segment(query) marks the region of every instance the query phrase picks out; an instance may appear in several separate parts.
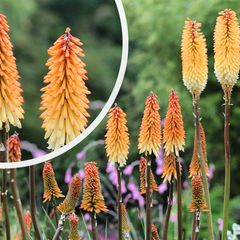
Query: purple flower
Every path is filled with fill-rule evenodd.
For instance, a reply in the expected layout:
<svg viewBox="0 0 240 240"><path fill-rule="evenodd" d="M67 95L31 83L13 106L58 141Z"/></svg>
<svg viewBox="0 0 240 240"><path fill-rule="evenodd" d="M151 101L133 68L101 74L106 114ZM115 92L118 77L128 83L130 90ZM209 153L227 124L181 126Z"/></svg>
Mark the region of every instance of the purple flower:
<svg viewBox="0 0 240 240"><path fill-rule="evenodd" d="M46 154L46 152L44 150L38 149L32 152L33 159L34 158L40 157Z"/></svg>
<svg viewBox="0 0 240 240"><path fill-rule="evenodd" d="M86 157L86 152L84 151L80 151L79 154L78 152L76 156L77 160L84 161Z"/></svg>
<svg viewBox="0 0 240 240"><path fill-rule="evenodd" d="M113 171L109 174L109 178L113 185L116 186L118 185L117 173L116 169L115 171Z"/></svg>
<svg viewBox="0 0 240 240"><path fill-rule="evenodd" d="M140 195L138 199L139 205L140 207L144 207L145 203L144 197Z"/></svg>
<svg viewBox="0 0 240 240"><path fill-rule="evenodd" d="M126 167L123 171L123 174L127 176L130 176L132 174L134 167L132 164L130 164L127 166Z"/></svg>
<svg viewBox="0 0 240 240"><path fill-rule="evenodd" d="M127 191L126 187L126 183L124 179L121 180L121 185L122 193L126 193Z"/></svg>
<svg viewBox="0 0 240 240"><path fill-rule="evenodd" d="M183 188L186 189L188 188L188 181L186 179L183 183Z"/></svg>
<svg viewBox="0 0 240 240"><path fill-rule="evenodd" d="M84 179L85 173L83 169L80 169L79 171L79 175L82 181Z"/></svg>
<svg viewBox="0 0 240 240"><path fill-rule="evenodd" d="M115 165L113 165L108 162L107 164L106 171L108 173L110 173L116 170L114 166Z"/></svg>
<svg viewBox="0 0 240 240"><path fill-rule="evenodd" d="M168 183L164 182L160 184L158 188L158 192L161 194L163 194L166 190L167 192L168 186L167 188L167 184Z"/></svg>
<svg viewBox="0 0 240 240"><path fill-rule="evenodd" d="M214 176L215 169L215 165L211 163L209 166L209 179L212 179Z"/></svg>
<svg viewBox="0 0 240 240"><path fill-rule="evenodd" d="M65 181L64 179L65 183L69 184L71 180L72 176L72 166L71 166L69 167L68 167L65 173Z"/></svg>
<svg viewBox="0 0 240 240"><path fill-rule="evenodd" d="M91 219L91 217L89 213L85 213L87 214L84 214L84 220L86 221L90 221Z"/></svg>
<svg viewBox="0 0 240 240"><path fill-rule="evenodd" d="M161 147L159 154L159 155L156 159L157 168L156 169L156 173L157 175L161 175L163 170L162 171L163 167L164 156L164 152L162 148Z"/></svg>
<svg viewBox="0 0 240 240"><path fill-rule="evenodd" d="M177 214L173 213L171 216L170 220L175 223L176 221L177 223Z"/></svg>
<svg viewBox="0 0 240 240"><path fill-rule="evenodd" d="M223 220L220 218L218 218L217 222L218 226L218 230L221 231L223 230Z"/></svg>

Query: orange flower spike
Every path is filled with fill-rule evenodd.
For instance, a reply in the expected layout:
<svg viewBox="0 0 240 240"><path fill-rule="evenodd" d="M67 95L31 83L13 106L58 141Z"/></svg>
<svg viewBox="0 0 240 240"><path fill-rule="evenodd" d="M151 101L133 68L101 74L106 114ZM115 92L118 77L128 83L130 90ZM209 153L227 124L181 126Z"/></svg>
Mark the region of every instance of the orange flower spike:
<svg viewBox="0 0 240 240"><path fill-rule="evenodd" d="M146 192L146 174L147 160L143 157L141 157L139 166L140 176L140 192L141 194L145 194ZM151 192L156 191L158 191L158 187L153 174L151 169L150 178L150 190Z"/></svg>
<svg viewBox="0 0 240 240"><path fill-rule="evenodd" d="M123 235L129 235L129 233L131 229L131 227L129 225L128 221L126 208L124 204L122 202L122 229Z"/></svg>
<svg viewBox="0 0 240 240"><path fill-rule="evenodd" d="M71 213L68 218L69 220L70 232L69 230L68 240L81 240L78 230L79 220L78 216L74 213Z"/></svg>
<svg viewBox="0 0 240 240"><path fill-rule="evenodd" d="M190 173L189 177L191 178L197 175L200 175L201 177L201 170L198 157L197 150L197 141L196 134L195 132L194 145L194 149L191 163L190 164ZM207 176L209 176L209 172L207 160L206 142L205 132L203 127L201 123L200 124L200 128L201 144L204 158L205 164L205 169Z"/></svg>
<svg viewBox="0 0 240 240"><path fill-rule="evenodd" d="M214 35L215 71L218 80L221 84L224 91L229 88L230 92L236 83L238 78L240 65L240 32L238 20L236 14L233 10L229 9L224 9L226 10L220 12L216 23Z"/></svg>
<svg viewBox="0 0 240 240"><path fill-rule="evenodd" d="M126 165L127 155L128 157L129 145L129 138L128 129L126 125L127 121L126 120L126 115L123 111L119 106L115 105L110 111L108 117L107 128L107 132L105 136L106 150L110 163L115 164L119 164L121 168L122 166Z"/></svg>
<svg viewBox="0 0 240 240"><path fill-rule="evenodd" d="M159 150L161 147L161 121L159 111L159 106L156 95L152 93L148 96L145 104L145 108L144 112L140 129L139 138L138 148L140 154L143 153L146 155L151 155L152 153L157 157L159 154Z"/></svg>
<svg viewBox="0 0 240 240"><path fill-rule="evenodd" d="M90 93L85 84L87 79L85 65L81 59L84 55L83 51L81 48L82 44L79 39L76 38L70 34L70 29L67 27L65 34L59 37L52 47L48 51L49 55L51 56L46 65L48 66L49 70L48 74L44 77L44 83L47 84L41 91L43 92L42 97L41 105L40 109L44 112L40 115L43 122L42 128L45 128L45 139L48 139L49 149L56 149L71 141L83 131L87 125L89 115L88 111L89 105L89 101L87 97Z"/></svg>
<svg viewBox="0 0 240 240"><path fill-rule="evenodd" d="M75 209L77 203L80 196L82 182L80 178L79 174L75 174L72 178L70 183L67 195L64 200L57 208L60 212L64 214L68 214L72 213Z"/></svg>
<svg viewBox="0 0 240 240"><path fill-rule="evenodd" d="M45 200L42 202L49 202L53 199L51 198L60 198L64 197L61 190L59 188L57 182L55 178L55 174L51 163L48 161L44 163L43 172L42 172L44 188L43 200Z"/></svg>
<svg viewBox="0 0 240 240"><path fill-rule="evenodd" d="M204 89L206 87L208 75L208 66L206 40L200 29L202 24L189 19L185 21L185 25L183 30L182 39L182 68L183 80L184 84L193 96L194 97L199 97L201 93Z"/></svg>
<svg viewBox="0 0 240 240"><path fill-rule="evenodd" d="M173 153L177 156L179 156L179 151L184 151L185 139L185 131L184 129L182 116L181 109L178 99L178 97L175 92L176 91L172 91L169 96L168 110L166 116L163 132L163 140L165 151L165 153L167 156Z"/></svg>
<svg viewBox="0 0 240 240"><path fill-rule="evenodd" d="M157 228L156 227L153 223L152 226L152 240L160 240L160 239Z"/></svg>
<svg viewBox="0 0 240 240"><path fill-rule="evenodd" d="M27 233L30 233L31 229L31 225L32 221L31 215L29 211L25 211L24 214L24 219L26 227Z"/></svg>
<svg viewBox="0 0 240 240"><path fill-rule="evenodd" d="M196 176L192 178L192 201L189 207L189 210L192 212L207 212L208 210L204 197L203 191L203 187L202 180L201 176Z"/></svg>
<svg viewBox="0 0 240 240"><path fill-rule="evenodd" d="M9 156L10 163L11 162L16 162L21 161L21 144L20 140L18 136L18 134L15 134L11 135L7 141Z"/></svg>
<svg viewBox="0 0 240 240"><path fill-rule="evenodd" d="M168 155L164 154L163 169L162 178L164 178L164 182L168 181L170 184L174 178L177 179L176 164L175 157L173 153L171 153L171 154L167 156ZM180 168L182 168L181 166L180 164Z"/></svg>
<svg viewBox="0 0 240 240"><path fill-rule="evenodd" d="M97 164L94 162L89 162L85 164L85 168L84 189L83 198L82 200L81 207L84 211L91 212L99 213L103 211L103 212L107 212L107 208L105 204L103 196L101 192L101 188L99 174Z"/></svg>
<svg viewBox="0 0 240 240"><path fill-rule="evenodd" d="M23 103L22 90L21 85L19 81L19 75L16 64L16 60L13 54L13 46L10 40L8 33L10 30L5 16L0 13L0 129L2 129L4 123L8 131L11 123L15 127L21 128L20 119L24 119L24 111L22 107Z"/></svg>

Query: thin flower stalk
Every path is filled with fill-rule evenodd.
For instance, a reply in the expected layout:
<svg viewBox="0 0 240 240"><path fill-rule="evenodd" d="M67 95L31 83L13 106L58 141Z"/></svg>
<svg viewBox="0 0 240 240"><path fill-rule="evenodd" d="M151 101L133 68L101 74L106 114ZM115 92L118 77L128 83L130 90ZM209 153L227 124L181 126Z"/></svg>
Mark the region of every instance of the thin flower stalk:
<svg viewBox="0 0 240 240"><path fill-rule="evenodd" d="M115 164L117 169L118 181L118 236L119 240L123 239L122 238L122 210L121 206L122 202L122 192L121 188L122 178L122 171L121 167L125 166L128 155L129 149L129 138L128 129L126 125L127 121L126 119L126 115L120 107L116 104L110 111L108 117L107 127L107 131L105 137L106 150L108 158L110 163Z"/></svg>
<svg viewBox="0 0 240 240"><path fill-rule="evenodd" d="M33 165L29 167L29 180L30 190L29 189L30 196L30 211L32 220L35 233L37 240L41 240L42 239L41 235L42 236L40 231L39 224L37 216L36 203L35 199L36 195L35 190L35 169L34 165Z"/></svg>
<svg viewBox="0 0 240 240"><path fill-rule="evenodd" d="M43 127L45 130L45 139L48 139L49 149L56 149L71 141L84 131L85 127L87 126L89 114L88 112L89 104L88 96L90 93L85 83L87 79L85 65L82 59L84 57L84 53L81 47L82 45L81 41L75 37L70 32L70 28L67 28L64 34L58 38L52 47L48 50L48 54L51 56L46 64L49 69L48 74L44 77L44 82L46 85L41 91L43 92L42 97L41 105L40 109L44 112L40 116L43 121L42 129Z"/></svg>
<svg viewBox="0 0 240 240"><path fill-rule="evenodd" d="M26 225L24 219L22 204L19 192L17 185L16 173L16 169L10 169L10 184L11 190L13 197L14 204L21 229L21 235L23 240L28 239L28 235ZM16 162L21 161L21 145L20 140L17 134L13 134L7 141L8 154L10 163L11 162Z"/></svg>
<svg viewBox="0 0 240 240"><path fill-rule="evenodd" d="M151 232L152 222L152 207L151 184L151 159L150 155L155 155L156 157L159 155L159 151L161 147L161 142L162 138L161 131L161 120L159 112L159 106L158 102L157 97L153 92L147 98L145 105L145 109L144 111L139 134L138 145L139 152L140 154L144 153L147 159L146 178L146 196L145 194L146 202L146 239L151 240L152 236L152 230Z"/></svg>
<svg viewBox="0 0 240 240"><path fill-rule="evenodd" d="M209 210L208 215L208 231L210 240L214 240L214 236L212 219L211 210L211 205L208 186L208 182L207 175L205 170L205 166L204 155L202 150L201 141L200 128L199 105L199 99L202 92L206 86L207 82L208 72L208 67L207 50L205 37L201 31L201 23L189 19L186 20L182 36L182 70L183 80L184 84L192 95L194 107L195 124L195 128L197 139L197 152L198 160L200 165L203 183L204 193L207 205Z"/></svg>
<svg viewBox="0 0 240 240"><path fill-rule="evenodd" d="M224 136L225 160L225 178L224 193L223 216L223 240L227 237L228 222L229 212L229 208L231 168L230 157L230 136L229 132L230 124L230 116L231 96L232 90L238 79L240 66L239 62L240 54L240 32L239 25L236 13L230 9L225 9L219 13L216 23L214 35L214 56L215 64L214 62L215 72L216 76L221 85L224 92L225 104L225 113Z"/></svg>

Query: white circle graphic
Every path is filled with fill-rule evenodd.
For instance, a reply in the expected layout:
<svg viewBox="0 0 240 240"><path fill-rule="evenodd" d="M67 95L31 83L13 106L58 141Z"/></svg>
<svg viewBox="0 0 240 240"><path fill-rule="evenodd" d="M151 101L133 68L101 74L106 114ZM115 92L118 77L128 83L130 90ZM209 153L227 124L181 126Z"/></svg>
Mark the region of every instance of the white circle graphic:
<svg viewBox="0 0 240 240"><path fill-rule="evenodd" d="M123 5L121 0L115 0L115 1L120 19L122 34L122 50L121 61L119 70L116 82L110 96L108 100L101 111L91 124L76 138L69 143L62 147L54 151L43 156L18 162L0 162L0 169L5 169L20 168L38 164L57 157L69 150L78 144L88 136L99 124L104 118L113 104L117 96L122 84L127 66L129 42L128 37L128 29L126 17Z"/></svg>

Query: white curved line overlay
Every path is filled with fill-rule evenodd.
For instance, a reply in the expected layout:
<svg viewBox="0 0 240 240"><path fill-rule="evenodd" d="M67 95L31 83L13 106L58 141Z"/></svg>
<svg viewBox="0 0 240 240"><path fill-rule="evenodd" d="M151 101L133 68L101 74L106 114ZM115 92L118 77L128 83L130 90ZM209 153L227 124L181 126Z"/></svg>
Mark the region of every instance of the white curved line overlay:
<svg viewBox="0 0 240 240"><path fill-rule="evenodd" d="M22 161L18 162L8 162L6 163L0 162L0 169L4 169L21 168L42 163L46 161L57 157L71 149L78 144L88 136L100 123L104 118L113 104L117 96L122 84L124 78L127 65L128 57L129 42L128 35L128 29L126 17L123 5L121 0L115 0L115 1L120 19L121 26L122 32L122 50L121 61L119 70L116 82L109 98L105 105L101 111L91 124L77 137L69 143L62 147L54 151L43 156Z"/></svg>

